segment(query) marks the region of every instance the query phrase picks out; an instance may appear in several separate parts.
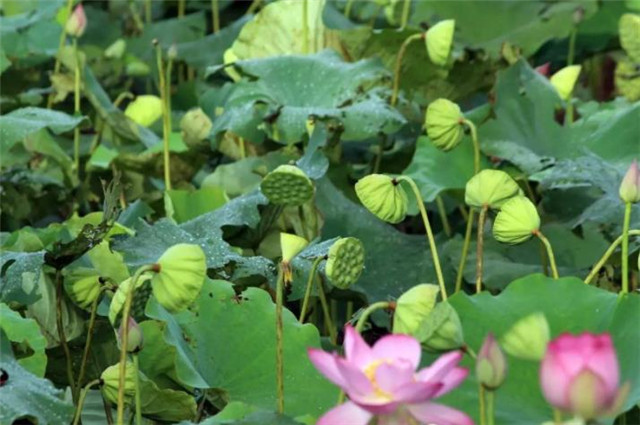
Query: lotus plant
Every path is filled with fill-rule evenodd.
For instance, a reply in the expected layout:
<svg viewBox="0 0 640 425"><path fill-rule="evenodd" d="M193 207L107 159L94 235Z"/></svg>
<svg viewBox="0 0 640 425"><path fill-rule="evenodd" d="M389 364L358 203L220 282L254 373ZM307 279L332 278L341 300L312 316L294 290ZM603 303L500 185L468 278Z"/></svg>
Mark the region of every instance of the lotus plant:
<svg viewBox="0 0 640 425"><path fill-rule="evenodd" d="M329 380L340 387L348 395L349 400L326 413L318 420L317 425L367 425L375 417L379 424L388 424L407 425L417 423L434 423L440 425L463 425L474 423L465 413L432 401L455 388L467 377L468 370L458 366L463 354L460 350L444 354L430 366L417 371L422 356L419 341L407 335L395 334L385 336L370 347L353 327L347 325L344 338L345 357L312 348L308 350L309 358L316 368Z"/></svg>

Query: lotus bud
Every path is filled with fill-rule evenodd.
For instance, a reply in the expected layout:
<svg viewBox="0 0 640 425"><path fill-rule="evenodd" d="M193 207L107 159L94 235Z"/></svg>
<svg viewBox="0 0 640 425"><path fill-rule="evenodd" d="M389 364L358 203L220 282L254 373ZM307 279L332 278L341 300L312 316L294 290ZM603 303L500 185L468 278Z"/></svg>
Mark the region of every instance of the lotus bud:
<svg viewBox="0 0 640 425"><path fill-rule="evenodd" d="M455 27L455 20L443 20L436 24L427 31L425 39L428 56L433 63L440 66L443 66L447 64L451 52Z"/></svg>
<svg viewBox="0 0 640 425"><path fill-rule="evenodd" d="M581 71L581 65L571 65L561 69L551 76L550 81L562 99L566 101L570 99L572 93Z"/></svg>
<svg viewBox="0 0 640 425"><path fill-rule="evenodd" d="M154 95L140 95L126 107L124 114L138 124L144 127L149 127L162 116L162 99Z"/></svg>
<svg viewBox="0 0 640 425"><path fill-rule="evenodd" d="M81 308L86 310L90 308L95 300L100 294L100 290L101 286L100 281L100 276L92 269L86 269L76 269L66 276L64 282L64 287L65 291L69 296L73 302Z"/></svg>
<svg viewBox="0 0 640 425"><path fill-rule="evenodd" d="M544 76L547 77L549 76L551 62L547 62L535 68L535 71Z"/></svg>
<svg viewBox="0 0 640 425"><path fill-rule="evenodd" d="M507 360L505 355L493 335L489 332L476 358L476 376L480 384L485 388L489 390L495 390L503 384L507 371Z"/></svg>
<svg viewBox="0 0 640 425"><path fill-rule="evenodd" d="M151 281L154 296L161 305L171 313L176 313L185 309L196 300L204 283L207 268L205 254L199 245L181 243L168 248L158 260L159 271L152 276Z"/></svg>
<svg viewBox="0 0 640 425"><path fill-rule="evenodd" d="M183 141L189 146L192 147L198 145L201 141L205 140L209 137L212 127L212 123L208 116L204 112L201 108L192 108L182 118L180 122L181 133Z"/></svg>
<svg viewBox="0 0 640 425"><path fill-rule="evenodd" d="M640 171L637 160L634 160L627 171L623 179L619 188L619 197L626 203L635 203L640 202Z"/></svg>
<svg viewBox="0 0 640 425"><path fill-rule="evenodd" d="M355 190L358 197L364 206L371 212L379 218L390 223L397 223L403 220L406 216L408 205L408 199L405 191L398 180L389 176L380 174L372 174L361 179L356 183Z"/></svg>
<svg viewBox="0 0 640 425"><path fill-rule="evenodd" d="M143 333L141 328L133 317L129 317L128 324L127 345L126 350L127 352L134 353L138 352L142 349L143 345ZM123 340L124 330L124 322L121 322L118 332L118 339L121 345Z"/></svg>
<svg viewBox="0 0 640 425"><path fill-rule="evenodd" d="M444 301L437 304L428 316L416 333L416 337L422 344L425 349L437 352L458 349L464 346L464 340L462 328L458 314L448 302Z"/></svg>
<svg viewBox="0 0 640 425"><path fill-rule="evenodd" d="M493 225L493 235L497 241L509 244L516 244L524 242L537 232L540 226L540 218L534 205L528 198L521 196L517 196L510 199L502 205Z"/></svg>
<svg viewBox="0 0 640 425"><path fill-rule="evenodd" d="M342 289L346 289L358 280L364 267L364 247L362 243L359 239L352 237L341 238L332 245L328 253L328 257L325 268L325 273L333 286Z"/></svg>
<svg viewBox="0 0 640 425"><path fill-rule="evenodd" d="M126 49L126 42L124 39L120 38L110 45L104 52L104 56L111 59L120 59L123 55Z"/></svg>
<svg viewBox="0 0 640 425"><path fill-rule="evenodd" d="M105 399L112 403L116 404L118 400L119 377L120 375L119 370L120 366L119 364L115 364L104 370L101 375L102 385L102 392ZM127 362L125 366L125 387L124 391L125 399L125 404L132 404L135 395L136 381L137 377L135 367L132 362Z"/></svg>
<svg viewBox="0 0 640 425"><path fill-rule="evenodd" d="M640 15L631 13L627 13L622 15L619 21L619 30L620 44L632 61L636 62L640 62Z"/></svg>
<svg viewBox="0 0 640 425"><path fill-rule="evenodd" d="M501 345L507 353L514 357L527 360L539 361L544 357L550 337L550 332L548 323L543 313L533 313L517 321L501 339Z"/></svg>
<svg viewBox="0 0 640 425"><path fill-rule="evenodd" d="M446 99L440 98L429 104L426 112L425 121L425 126L427 134L436 147L444 151L448 151L456 147L460 142L464 134L464 117L458 105Z"/></svg>
<svg viewBox="0 0 640 425"><path fill-rule="evenodd" d="M143 320L146 304L151 294L151 287L149 283L151 277L151 273L144 273L137 280L132 302L130 315L137 320ZM118 326L123 307L128 293L131 289L132 283L132 278L128 278L119 284L110 304L108 317L111 325Z"/></svg>
<svg viewBox="0 0 640 425"><path fill-rule="evenodd" d="M291 165L281 165L265 176L261 183L260 187L263 194L268 198L271 203L278 205L286 205L299 206L310 200L313 196L314 192L314 187L312 182L304 172L298 167Z"/></svg>
<svg viewBox="0 0 640 425"><path fill-rule="evenodd" d="M468 181L465 191L465 200L466 204L472 207L481 208L486 206L493 209L498 209L507 201L520 193L520 189L517 183L506 173L502 171L486 169L481 171L475 175Z"/></svg>
<svg viewBox="0 0 640 425"><path fill-rule="evenodd" d="M304 238L293 234L285 233L280 233L280 242L282 253L282 261L286 263L290 263L293 258L297 255L307 246L309 242Z"/></svg>
<svg viewBox="0 0 640 425"><path fill-rule="evenodd" d="M167 58L170 60L174 60L176 59L178 55L178 52L177 45L174 43L173 42L167 51Z"/></svg>
<svg viewBox="0 0 640 425"><path fill-rule="evenodd" d="M572 16L574 25L578 25L582 22L584 18L585 12L584 8L582 6L578 6L574 11Z"/></svg>
<svg viewBox="0 0 640 425"><path fill-rule="evenodd" d="M416 335L422 324L429 316L436 304L437 297L440 291L438 285L428 284L420 284L413 287L401 295L397 300L393 320L393 333L401 333L411 335Z"/></svg>
<svg viewBox="0 0 640 425"><path fill-rule="evenodd" d="M69 17L66 23L65 28L66 33L71 36L77 38L82 36L86 28L87 23L87 19L81 2L75 8Z"/></svg>

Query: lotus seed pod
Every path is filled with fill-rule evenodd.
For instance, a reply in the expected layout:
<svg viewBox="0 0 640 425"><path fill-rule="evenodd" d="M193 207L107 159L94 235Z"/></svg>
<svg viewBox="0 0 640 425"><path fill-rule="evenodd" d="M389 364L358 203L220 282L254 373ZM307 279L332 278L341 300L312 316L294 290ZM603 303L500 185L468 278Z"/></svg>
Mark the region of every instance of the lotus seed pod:
<svg viewBox="0 0 640 425"><path fill-rule="evenodd" d="M640 202L640 171L637 160L634 159L623 179L619 188L619 197L626 203L635 203Z"/></svg>
<svg viewBox="0 0 640 425"><path fill-rule="evenodd" d="M566 101L570 99L572 93L581 71L581 65L571 65L561 69L551 76L550 81L562 99Z"/></svg>
<svg viewBox="0 0 640 425"><path fill-rule="evenodd" d="M618 92L631 102L634 102L640 99L640 77L638 74L635 63L628 59L622 59L617 63L615 71L615 85Z"/></svg>
<svg viewBox="0 0 640 425"><path fill-rule="evenodd" d="M149 127L162 116L162 100L158 97L154 95L139 95L135 100L130 103L125 110L125 115L143 127Z"/></svg>
<svg viewBox="0 0 640 425"><path fill-rule="evenodd" d="M397 300L393 320L393 333L401 333L415 336L423 323L428 317L435 306L437 297L440 291L438 285L428 284L420 284L413 287L401 295Z"/></svg>
<svg viewBox="0 0 640 425"><path fill-rule="evenodd" d="M167 249L158 261L159 271L152 276L151 283L154 296L161 305L171 313L175 313L185 309L196 300L204 283L207 268L205 254L200 246L192 244L177 244Z"/></svg>
<svg viewBox="0 0 640 425"><path fill-rule="evenodd" d="M292 165L281 165L265 176L260 185L262 193L268 198L271 203L278 205L285 205L298 206L303 204L308 201L313 197L314 189L313 183L301 169Z"/></svg>
<svg viewBox="0 0 640 425"><path fill-rule="evenodd" d="M415 336L422 344L425 349L435 352L446 351L461 348L464 344L463 331L458 314L448 302L444 301L437 304L417 331Z"/></svg>
<svg viewBox="0 0 640 425"><path fill-rule="evenodd" d="M506 378L507 370L507 360L505 355L493 335L489 332L476 358L476 377L480 384L485 388L491 390L495 390L500 387Z"/></svg>
<svg viewBox="0 0 640 425"><path fill-rule="evenodd" d="M534 361L540 361L544 356L547 345L550 339L550 332L548 323L543 313L538 312L529 315L517 321L501 339L501 345L508 354L517 358Z"/></svg>
<svg viewBox="0 0 640 425"><path fill-rule="evenodd" d="M640 15L629 13L627 13L622 15L619 21L619 30L620 44L632 61L638 63L640 62Z"/></svg>
<svg viewBox="0 0 640 425"><path fill-rule="evenodd" d="M133 297L130 315L140 322L144 317L144 310L151 293L151 287L149 283L151 277L151 273L144 273L138 279ZM128 278L119 284L118 288L113 297L109 309L109 320L112 325L117 327L120 323L122 310L125 303L127 294L131 288L132 282L132 278Z"/></svg>
<svg viewBox="0 0 640 425"><path fill-rule="evenodd" d="M364 247L362 243L359 239L352 237L341 238L333 244L329 250L327 262L325 268L325 273L333 286L342 289L346 289L356 282L361 275L364 265Z"/></svg>
<svg viewBox="0 0 640 425"><path fill-rule="evenodd" d="M306 239L296 235L287 233L280 233L280 242L282 254L282 261L288 263L308 245L308 241Z"/></svg>
<svg viewBox="0 0 640 425"><path fill-rule="evenodd" d="M372 174L361 179L356 183L355 188L356 193L361 202L366 208L380 219L390 223L397 223L403 220L406 216L408 205L408 199L405 191L398 180L389 176L380 174Z"/></svg>
<svg viewBox="0 0 640 425"><path fill-rule="evenodd" d="M65 26L65 30L67 34L73 37L81 37L85 31L87 23L87 19L81 2L75 8L69 17L67 21Z"/></svg>
<svg viewBox="0 0 640 425"><path fill-rule="evenodd" d="M183 141L189 146L192 147L198 145L201 141L205 140L209 137L212 127L212 122L206 114L201 108L192 108L182 118L180 122L181 133Z"/></svg>
<svg viewBox="0 0 640 425"><path fill-rule="evenodd" d="M444 151L448 151L456 147L460 142L464 134L464 130L463 123L464 117L458 105L446 99L440 98L429 104L426 112L425 123L427 134L436 147Z"/></svg>
<svg viewBox="0 0 640 425"><path fill-rule="evenodd" d="M102 392L105 399L112 403L117 404L118 399L119 379L119 364L115 364L104 370L101 375L102 385ZM135 367L130 361L125 364L125 387L124 391L125 399L125 404L132 404L135 396L136 379L137 379Z"/></svg>
<svg viewBox="0 0 640 425"><path fill-rule="evenodd" d="M126 42L124 39L120 38L113 43L105 50L104 55L106 58L115 59L120 59L123 55L126 49Z"/></svg>
<svg viewBox="0 0 640 425"><path fill-rule="evenodd" d="M509 244L519 244L529 239L540 228L540 219L534 204L528 198L521 196L517 196L510 199L502 205L493 225L493 235L497 241Z"/></svg>
<svg viewBox="0 0 640 425"><path fill-rule="evenodd" d="M100 290L101 286L100 281L100 276L92 269L80 268L72 271L69 275L65 276L64 283L64 287L65 291L73 302L81 308L86 310L90 309L94 301L100 294Z"/></svg>
<svg viewBox="0 0 640 425"><path fill-rule="evenodd" d="M142 349L143 345L143 333L141 328L134 318L129 317L128 323L129 321L127 340L127 346L126 351L132 353L138 352ZM122 342L124 331L124 322L121 322L118 332L118 338L120 345Z"/></svg>
<svg viewBox="0 0 640 425"><path fill-rule="evenodd" d="M442 20L428 30L425 37L427 52L430 59L435 65L443 66L447 64L451 51L455 26L455 20Z"/></svg>
<svg viewBox="0 0 640 425"><path fill-rule="evenodd" d="M466 185L465 194L465 200L466 204L472 207L479 208L486 206L493 209L498 209L508 200L521 192L517 183L505 172L498 170L491 170L487 169L481 171L472 177Z"/></svg>

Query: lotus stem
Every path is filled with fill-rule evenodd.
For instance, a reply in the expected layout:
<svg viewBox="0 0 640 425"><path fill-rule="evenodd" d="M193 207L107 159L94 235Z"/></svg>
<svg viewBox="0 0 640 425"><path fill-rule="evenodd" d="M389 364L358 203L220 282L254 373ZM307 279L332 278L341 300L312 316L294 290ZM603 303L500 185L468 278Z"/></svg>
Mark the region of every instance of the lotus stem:
<svg viewBox="0 0 640 425"><path fill-rule="evenodd" d="M480 171L481 167L481 162L480 164L481 155L478 136L477 133L477 129L474 123L468 119L464 119L463 122L470 130L471 136L474 152L474 174L476 174Z"/></svg>
<svg viewBox="0 0 640 425"><path fill-rule="evenodd" d="M261 6L262 0L253 0L251 4L247 10L245 14L252 14Z"/></svg>
<svg viewBox="0 0 640 425"><path fill-rule="evenodd" d="M97 379L88 383L82 390L80 394L73 421L73 425L76 425L80 424L81 414L86 396L89 390L94 386L102 383L101 379Z"/></svg>
<svg viewBox="0 0 640 425"><path fill-rule="evenodd" d="M220 28L220 17L219 4L218 0L211 0L212 14L212 24L213 32L215 33L219 32Z"/></svg>
<svg viewBox="0 0 640 425"><path fill-rule="evenodd" d="M57 53L55 57L54 69L53 73L56 74L60 71L61 62L60 61L60 53L63 48L65 44L66 37L66 33L65 24L63 24L59 40L59 43ZM74 0L67 0L66 7L65 16L69 17L72 13ZM50 93L48 97L47 106L48 109L52 109L54 94Z"/></svg>
<svg viewBox="0 0 640 425"><path fill-rule="evenodd" d="M392 307L392 303L385 301L381 301L372 304L367 307L360 316L356 325L355 329L358 333L362 333L364 326L367 321L369 317L375 310L384 309L388 309Z"/></svg>
<svg viewBox="0 0 640 425"><path fill-rule="evenodd" d="M165 73L163 65L162 51L159 44L155 39L156 49L156 56L159 79L159 89L161 97L163 124L163 152L165 190L171 190L170 161L169 141L170 125L167 98L167 83L165 80Z"/></svg>
<svg viewBox="0 0 640 425"><path fill-rule="evenodd" d="M80 62L78 54L77 37L73 37L73 52L75 61L74 62L74 112L76 116L80 114ZM79 177L80 161L79 162L80 152L80 131L78 125L74 129L74 168L76 173L76 177Z"/></svg>
<svg viewBox="0 0 640 425"><path fill-rule="evenodd" d="M554 425L561 425L563 420L561 411L557 409L553 409L553 413Z"/></svg>
<svg viewBox="0 0 640 425"><path fill-rule="evenodd" d="M329 332L330 341L334 344L336 344L337 337L336 332L329 307L321 280L318 284L318 294L323 312L326 326Z"/></svg>
<svg viewBox="0 0 640 425"><path fill-rule="evenodd" d="M283 350L284 342L283 317L282 319L283 311L284 275L285 275L284 264L281 264L281 269L278 275L276 290L276 365L277 404L277 409L280 414L284 414L284 361Z"/></svg>
<svg viewBox="0 0 640 425"><path fill-rule="evenodd" d="M436 203L444 231L447 237L451 237L452 232L450 224L447 215L444 203L441 196L436 196Z"/></svg>
<svg viewBox="0 0 640 425"><path fill-rule="evenodd" d="M555 259L551 244L547 238L538 230L533 233L542 241L545 246L547 251L547 255L549 259L553 278L558 279L559 277Z"/></svg>
<svg viewBox="0 0 640 425"><path fill-rule="evenodd" d="M134 386L135 390L135 421L136 425L142 425L141 396L140 388L139 369L139 357L137 352L132 354L135 374Z"/></svg>
<svg viewBox="0 0 640 425"><path fill-rule="evenodd" d="M350 18L350 16L354 0L347 0L347 2L345 8L344 15L346 18Z"/></svg>
<svg viewBox="0 0 640 425"><path fill-rule="evenodd" d="M630 202L626 202L624 215L622 239L622 294L625 294L629 292L629 267L628 263L629 249L629 229L630 225L631 209L632 205Z"/></svg>
<svg viewBox="0 0 640 425"><path fill-rule="evenodd" d="M591 271L588 276L584 279L585 284L589 284L608 260L613 253L616 249L622 242L624 237L624 233L617 238L611 244L607 250L596 264L592 267ZM633 229L628 231L628 236L640 236L640 229Z"/></svg>
<svg viewBox="0 0 640 425"><path fill-rule="evenodd" d="M415 196L426 230L426 237L431 251L435 269L443 300L447 301L447 296L446 289L438 254L437 248L424 203L418 187L410 177L402 176L397 179L407 181L411 187Z"/></svg>
<svg viewBox="0 0 640 425"><path fill-rule="evenodd" d="M473 222L475 211L474 209L471 209L468 214L467 220L467 224L463 246L461 256L458 267L455 286L455 293L459 292L461 289L465 265L468 254L473 227Z"/></svg>
<svg viewBox="0 0 640 425"><path fill-rule="evenodd" d="M482 385L478 385L479 405L479 413L480 425L486 425L486 404L485 393L486 391Z"/></svg>
<svg viewBox="0 0 640 425"><path fill-rule="evenodd" d="M401 21L401 29L405 29L408 22L409 14L410 12L411 0L405 0L403 6L402 16Z"/></svg>
<svg viewBox="0 0 640 425"><path fill-rule="evenodd" d="M484 204L480 211L478 222L476 248L476 293L480 293L482 290L483 266L483 255L484 233L484 224L486 220L486 216L488 211L488 206Z"/></svg>
<svg viewBox="0 0 640 425"><path fill-rule="evenodd" d="M105 287L101 287L98 295L92 303L90 317L88 327L87 335L82 358L80 369L78 377L76 384L78 389L80 389L83 380L86 372L86 368L88 361L93 334L97 313L97 306Z"/></svg>
<svg viewBox="0 0 640 425"><path fill-rule="evenodd" d="M304 319L308 308L309 300L311 295L313 284L315 280L317 269L320 263L326 257L318 257L314 259L312 264L307 282L305 292L299 318L299 323L304 323Z"/></svg>
<svg viewBox="0 0 640 425"><path fill-rule="evenodd" d="M72 393L72 399L76 401L77 394L73 371L71 353L67 342L63 324L62 315L63 284L63 279L61 270L56 270L56 324L59 341L65 355L67 377Z"/></svg>
<svg viewBox="0 0 640 425"><path fill-rule="evenodd" d="M309 39L308 16L308 0L302 0L302 21L303 43L303 54L309 54Z"/></svg>
<svg viewBox="0 0 640 425"><path fill-rule="evenodd" d="M178 17L181 18L185 15L186 5L186 0L179 0L178 5Z"/></svg>
<svg viewBox="0 0 640 425"><path fill-rule="evenodd" d="M380 168L384 149L386 141L386 135L382 134L379 136L379 140L377 149L374 163L373 172L375 174L379 173Z"/></svg>
<svg viewBox="0 0 640 425"><path fill-rule="evenodd" d="M152 22L152 9L151 0L144 0L145 16L145 20L148 25Z"/></svg>
<svg viewBox="0 0 640 425"><path fill-rule="evenodd" d="M491 390L487 390L487 411L488 425L495 425L495 392Z"/></svg>
<svg viewBox="0 0 640 425"><path fill-rule="evenodd" d="M406 52L408 45L412 42L416 40L424 39L425 36L424 33L419 33L410 36L405 39L399 50L396 60L394 68L393 85L392 97L390 102L391 106L395 106L397 102L399 89L400 77L402 60ZM411 1L407 0L408 4Z"/></svg>

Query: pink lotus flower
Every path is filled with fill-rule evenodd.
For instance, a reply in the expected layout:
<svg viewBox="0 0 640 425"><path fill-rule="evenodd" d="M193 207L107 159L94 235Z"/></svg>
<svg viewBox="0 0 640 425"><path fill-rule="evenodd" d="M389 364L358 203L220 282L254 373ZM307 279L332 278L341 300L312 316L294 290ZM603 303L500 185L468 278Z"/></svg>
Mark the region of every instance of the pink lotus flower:
<svg viewBox="0 0 640 425"><path fill-rule="evenodd" d="M378 424L400 425L420 423L443 425L472 425L473 421L465 414L452 408L429 401L448 392L460 384L467 376L468 370L457 366L462 357L462 353L458 351L445 354L429 367L416 371L420 361L421 353L420 343L411 336L398 334L385 336L370 348L354 328L348 325L346 329L344 344L346 357L312 348L308 350L310 359L317 369L331 381L343 389L351 400L334 408L321 417L315 425L366 425L374 417L378 417Z"/></svg>
<svg viewBox="0 0 640 425"><path fill-rule="evenodd" d="M65 30L70 36L75 37L81 37L86 29L87 19L82 5L80 2L76 7L71 14L68 19L65 26Z"/></svg>
<svg viewBox="0 0 640 425"><path fill-rule="evenodd" d="M609 334L597 335L586 333L576 336L565 333L549 343L540 371L540 377L543 393L547 401L553 406L563 411L568 412L585 420L589 420L604 416L615 414L619 409L626 396L629 389L628 384L619 389L619 367L614 348Z"/></svg>

